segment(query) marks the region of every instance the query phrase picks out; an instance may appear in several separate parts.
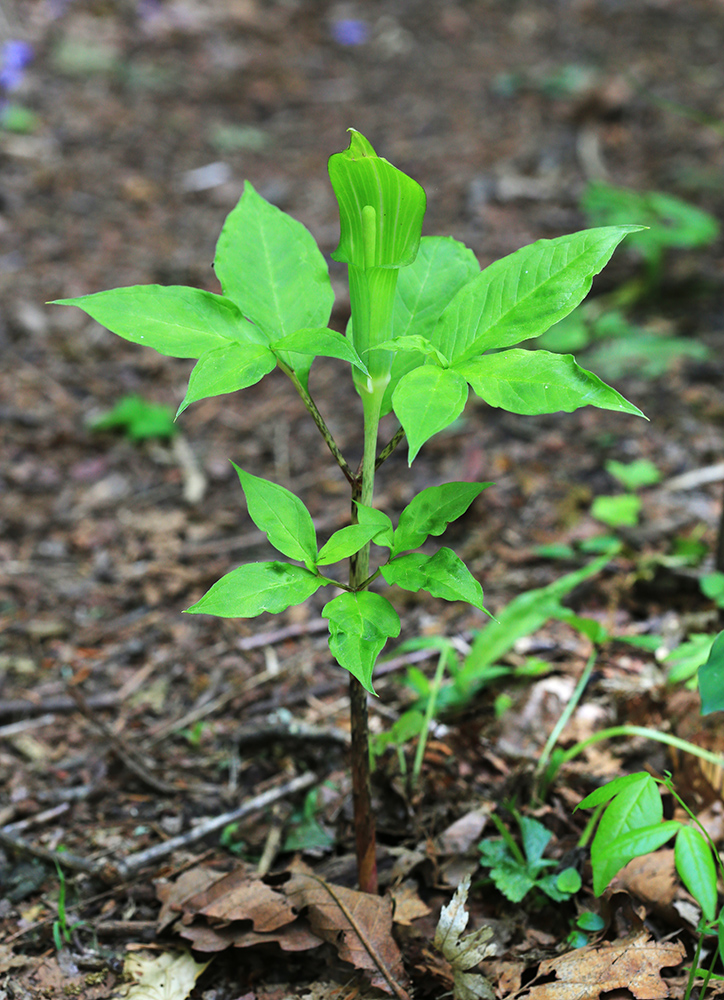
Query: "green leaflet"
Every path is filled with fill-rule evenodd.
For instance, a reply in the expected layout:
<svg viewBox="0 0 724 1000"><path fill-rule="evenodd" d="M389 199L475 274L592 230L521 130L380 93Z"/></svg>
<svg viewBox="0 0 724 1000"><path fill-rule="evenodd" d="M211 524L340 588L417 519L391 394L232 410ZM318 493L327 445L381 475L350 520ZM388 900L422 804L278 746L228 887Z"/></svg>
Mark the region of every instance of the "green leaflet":
<svg viewBox="0 0 724 1000"><path fill-rule="evenodd" d="M665 821L631 829L616 838L600 844L599 849L594 853L595 838L591 849L594 895L601 895L615 875L634 858L653 852L671 839L680 827L677 821Z"/></svg>
<svg viewBox="0 0 724 1000"><path fill-rule="evenodd" d="M675 843L675 863L676 869L687 889L698 902L707 921L712 921L716 919L718 897L717 890L717 873L711 849L709 845L699 830L690 826L682 826L677 835Z"/></svg>
<svg viewBox="0 0 724 1000"><path fill-rule="evenodd" d="M455 366L455 370L469 382L475 393L489 404L518 414L537 415L560 411L569 412L586 405L644 416L642 412L614 389L608 386L594 374L580 367L571 354L561 355L541 350L534 351L514 349L483 356Z"/></svg>
<svg viewBox="0 0 724 1000"><path fill-rule="evenodd" d="M638 780L619 786L619 790L602 815L591 848L591 861L593 869L595 894L600 895L617 872L633 858L654 850L666 843L681 826L678 822L670 821L663 822L663 807L657 785L650 775L643 773L636 776Z"/></svg>
<svg viewBox="0 0 724 1000"><path fill-rule="evenodd" d="M311 516L301 500L285 488L244 471L233 463L238 475L247 501L249 514L256 526L266 534L270 543L287 557L305 562L311 568L317 557L316 533Z"/></svg>
<svg viewBox="0 0 724 1000"><path fill-rule="evenodd" d="M600 804L608 802L627 786L639 783L646 778L642 772L632 774L622 775L610 781L596 789L583 799L575 808L592 808Z"/></svg>
<svg viewBox="0 0 724 1000"><path fill-rule="evenodd" d="M550 240L540 240L490 265L458 292L441 316L431 340L454 363L462 363L490 349L509 347L529 338L537 337L572 311L588 293L594 276L606 265L616 247L628 233L640 230L641 226L613 226L588 230Z"/></svg>
<svg viewBox="0 0 724 1000"><path fill-rule="evenodd" d="M392 396L392 402L395 413L405 431L409 444L408 461L410 466L425 441L451 424L463 411L468 395L468 387L465 379L454 370L433 364L427 364L411 371L401 379Z"/></svg>
<svg viewBox="0 0 724 1000"><path fill-rule="evenodd" d="M352 524L337 530L320 550L316 562L317 566L329 565L346 558L356 553L379 532L379 528L373 525Z"/></svg>
<svg viewBox="0 0 724 1000"><path fill-rule="evenodd" d="M247 180L242 197L225 221L216 249L214 268L224 292L263 333L268 343L303 328L327 327L334 299L326 262L313 237L303 225L259 196Z"/></svg>
<svg viewBox="0 0 724 1000"><path fill-rule="evenodd" d="M367 139L354 129L350 129L350 143L347 149L330 157L328 165L330 180L339 206L340 220L340 239L338 247L331 255L333 259L364 270L375 267L398 268L411 263L417 254L426 204L426 194L419 184L377 154Z"/></svg>
<svg viewBox="0 0 724 1000"><path fill-rule="evenodd" d="M235 617L252 618L264 612L279 613L291 606L301 603L318 590L325 582L303 567L281 562L264 562L247 564L228 573L215 583L199 601L187 609L187 613L215 615L221 617Z"/></svg>
<svg viewBox="0 0 724 1000"><path fill-rule="evenodd" d="M438 552L431 556L420 553L411 553L399 556L381 567L381 574L388 584L395 584L407 590L414 592L425 590L433 596L450 601L464 601L484 611L482 586L472 575L461 559L451 549L443 547Z"/></svg>
<svg viewBox="0 0 724 1000"><path fill-rule="evenodd" d="M228 343L224 346L206 352L200 358L192 370L186 395L179 407L176 416L180 415L192 402L245 388L256 383L276 367L276 357L269 348L259 344L244 345L236 342Z"/></svg>
<svg viewBox="0 0 724 1000"><path fill-rule="evenodd" d="M393 306L392 325L392 338L421 337L437 350L430 340L440 315L459 289L480 272L477 260L473 252L462 243L450 237L422 237L415 261L407 267L400 269ZM382 415L389 413L392 407L392 394L403 375L424 363L426 352L418 354L405 350L394 357L382 407Z"/></svg>
<svg viewBox="0 0 724 1000"><path fill-rule="evenodd" d="M404 551L417 548L422 545L429 535L441 535L449 523L460 517L468 508L473 501L490 483L451 482L422 490L407 506L401 513L398 526L393 535L392 557Z"/></svg>
<svg viewBox="0 0 724 1000"><path fill-rule="evenodd" d="M297 330L271 345L274 351L289 351L301 354L309 354L315 356L329 357L347 361L367 375L367 370L350 341L342 334L326 327L318 328Z"/></svg>
<svg viewBox="0 0 724 1000"><path fill-rule="evenodd" d="M400 619L391 604L381 595L368 591L363 591L356 593L343 593L326 604L322 611L322 617L329 619L329 647L337 662L355 676L370 693L375 694L372 684L372 674L376 659L388 638L396 638L400 632Z"/></svg>
<svg viewBox="0 0 724 1000"><path fill-rule="evenodd" d="M150 347L167 356L182 358L198 358L208 350L226 346L229 340L251 343L262 339L260 332L245 321L237 306L220 295L184 286L139 285L113 289L79 297L56 300L51 304L75 305L112 332L129 341Z"/></svg>
<svg viewBox="0 0 724 1000"><path fill-rule="evenodd" d="M474 253L462 243L451 237L428 236L421 239L415 261L400 272L394 305L393 320L393 337L416 336L430 338L443 311L458 291L481 272Z"/></svg>
<svg viewBox="0 0 724 1000"><path fill-rule="evenodd" d="M707 660L698 670L698 681L701 700L701 714L706 715L716 711L724 710L724 630L715 639Z"/></svg>
<svg viewBox="0 0 724 1000"><path fill-rule="evenodd" d="M393 541L394 528L388 515L383 512L367 506L355 501L355 506L357 513L357 518L360 525L374 527L377 531L371 538L377 545L391 548Z"/></svg>
<svg viewBox="0 0 724 1000"><path fill-rule="evenodd" d="M435 363L444 368L449 367L449 360L426 338L420 335L415 334L394 337L380 344L378 348L401 352L411 353L421 355L425 358L429 358ZM416 366L421 362L417 358Z"/></svg>

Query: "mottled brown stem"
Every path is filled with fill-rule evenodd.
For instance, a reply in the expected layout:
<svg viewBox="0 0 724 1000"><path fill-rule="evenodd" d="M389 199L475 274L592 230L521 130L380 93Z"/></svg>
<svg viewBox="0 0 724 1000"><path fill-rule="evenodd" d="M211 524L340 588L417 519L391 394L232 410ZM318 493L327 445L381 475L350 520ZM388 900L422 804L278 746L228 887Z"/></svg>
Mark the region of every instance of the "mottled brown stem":
<svg viewBox="0 0 724 1000"><path fill-rule="evenodd" d="M375 818L371 802L367 692L356 678L351 675L349 688L351 716L351 762L356 852L358 867L359 886L361 891L375 894L378 890L378 882L375 847L376 843Z"/></svg>
<svg viewBox="0 0 724 1000"><path fill-rule="evenodd" d="M371 803L371 791L367 691L355 676L350 675L351 760L355 837L360 890L376 894L378 887L376 859L375 819ZM352 481L352 523L357 522L357 502L371 507L373 495L377 436L382 390L378 389L367 395L361 393L365 412L364 433L364 452L359 474ZM350 558L349 586L353 593L361 589L369 582L369 567L370 543Z"/></svg>
<svg viewBox="0 0 724 1000"><path fill-rule="evenodd" d="M282 371L289 377L313 419L332 455L350 484L353 484L354 477L348 464L342 454L311 396L294 371L277 358L277 362Z"/></svg>
<svg viewBox="0 0 724 1000"><path fill-rule="evenodd" d="M375 469L376 471L393 452L404 437L405 432L401 425L388 443L380 453L376 460Z"/></svg>

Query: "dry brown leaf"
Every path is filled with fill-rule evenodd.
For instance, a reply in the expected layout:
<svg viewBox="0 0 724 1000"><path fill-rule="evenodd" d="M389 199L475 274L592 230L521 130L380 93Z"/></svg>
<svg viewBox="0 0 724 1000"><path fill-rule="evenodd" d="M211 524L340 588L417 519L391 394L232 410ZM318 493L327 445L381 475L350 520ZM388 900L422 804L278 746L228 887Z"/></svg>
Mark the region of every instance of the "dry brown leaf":
<svg viewBox="0 0 724 1000"><path fill-rule="evenodd" d="M214 928L206 924L196 924L192 926L179 928L180 936L190 942L195 950L206 953L220 951L229 947L246 948L262 944L275 943L284 951L291 952L312 950L323 943L303 922L297 921L272 932L264 933L241 929L237 926L230 926Z"/></svg>
<svg viewBox="0 0 724 1000"><path fill-rule="evenodd" d="M263 933L275 931L279 928L291 923L297 918L291 903L283 893L276 891L258 878L250 869L241 864L226 875L201 867L186 872L172 885L158 886L157 893L163 904L159 919L159 929L168 925L177 914L181 912L183 923L189 924L198 916L222 923L237 921L251 921L255 931Z"/></svg>
<svg viewBox="0 0 724 1000"><path fill-rule="evenodd" d="M189 914L197 914L219 921L252 920L254 931L261 932L273 931L295 920L296 914L287 898L247 871L243 866L239 866L204 890L183 902L183 910Z"/></svg>
<svg viewBox="0 0 724 1000"><path fill-rule="evenodd" d="M615 888L626 890L646 905L650 910L654 906L658 909L670 907L676 897L679 886L675 870L674 849L658 851L632 860L616 876Z"/></svg>
<svg viewBox="0 0 724 1000"><path fill-rule="evenodd" d="M185 901L191 898L218 880L220 876L219 872L204 866L198 866L182 873L175 882L161 883L156 883L156 894L162 905L157 921L157 929L161 931L175 920L179 913L183 912Z"/></svg>
<svg viewBox="0 0 724 1000"><path fill-rule="evenodd" d="M371 972L371 984L388 993L393 993L401 1000L407 1000L407 994L402 985L408 982L399 949L392 936L392 903L390 899L372 895L330 884L307 871L296 871L284 888L287 896L298 910L308 907L308 916L313 932L335 946L340 958L361 969Z"/></svg>
<svg viewBox="0 0 724 1000"><path fill-rule="evenodd" d="M678 966L684 958L685 951L681 942L657 942L650 940L645 932L611 943L582 948L540 963L538 977L556 975L558 980L537 985L534 981L525 991L526 1000L596 1000L601 993L621 988L629 990L638 1000L663 1000L670 995L667 985L660 975L661 969Z"/></svg>
<svg viewBox="0 0 724 1000"><path fill-rule="evenodd" d="M415 920L428 915L432 910L420 899L416 882L410 879L391 890L390 894L394 902L394 922L399 924L408 926Z"/></svg>

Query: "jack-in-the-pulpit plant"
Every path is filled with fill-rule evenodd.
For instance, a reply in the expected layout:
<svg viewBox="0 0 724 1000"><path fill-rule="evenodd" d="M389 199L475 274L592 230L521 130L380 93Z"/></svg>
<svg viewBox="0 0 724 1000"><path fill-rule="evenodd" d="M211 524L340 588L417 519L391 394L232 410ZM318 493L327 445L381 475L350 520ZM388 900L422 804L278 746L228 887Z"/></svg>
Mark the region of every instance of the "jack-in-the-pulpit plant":
<svg viewBox="0 0 724 1000"><path fill-rule="evenodd" d="M634 225L608 226L531 244L481 271L473 251L451 237L420 237L427 198L421 186L381 157L360 133L352 129L349 147L329 159L329 174L340 211L340 241L331 258L348 265L351 317L345 335L328 327L334 299L326 262L307 228L262 198L249 183L223 226L213 263L223 294L181 286L133 286L62 300L58 304L76 305L115 334L173 357L197 359L179 415L194 401L246 388L278 367L290 378L351 488L351 521L319 547L311 515L301 500L285 488L235 466L252 520L285 559L243 565L221 578L188 612L251 618L265 612L280 613L325 587L340 591L321 611L329 623L329 646L337 662L350 673L353 799L360 887L368 892L377 888L374 817L370 802L367 703L376 659L388 639L400 633L400 619L391 602L374 587L375 581L453 601L464 601L484 611L482 587L455 553L444 546L431 554L416 551L463 514L489 483L451 482L424 489L404 508L396 524L373 504L375 471L405 436L410 464L427 440L450 425L463 411L470 389L491 406L530 416L589 405L641 416L640 410L568 356L514 347L541 334L577 307L625 234L642 228ZM310 393L308 375L317 355L348 363L363 414L363 457L356 471L346 462ZM388 443L378 450L379 419L393 410L401 426ZM346 584L328 575L327 566L350 560ZM370 543L383 554L370 566Z"/></svg>

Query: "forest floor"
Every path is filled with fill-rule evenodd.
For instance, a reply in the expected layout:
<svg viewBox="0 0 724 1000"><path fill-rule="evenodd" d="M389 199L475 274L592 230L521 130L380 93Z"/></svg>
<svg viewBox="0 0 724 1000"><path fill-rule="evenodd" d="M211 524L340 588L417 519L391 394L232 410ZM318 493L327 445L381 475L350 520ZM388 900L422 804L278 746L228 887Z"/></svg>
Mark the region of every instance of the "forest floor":
<svg viewBox="0 0 724 1000"><path fill-rule="evenodd" d="M373 914L370 951L400 946L401 962L392 987L378 970L354 977L371 958L343 916L359 899L326 906L331 932L313 934L315 901L299 890L301 861L326 885L354 887L346 677L330 658L319 597L274 619L230 620L180 614L230 568L271 552L250 521L229 459L300 494L323 537L349 521L347 490L292 387L279 371L247 391L191 405L171 438L142 441L91 427L94 419L131 394L176 411L192 365L116 339L76 309L45 305L51 300L136 283L184 284L219 291L211 266L217 234L248 178L259 193L307 225L328 258L338 238L337 212L325 165L352 125L428 191L425 234L453 235L473 249L482 267L530 242L586 228L579 201L589 181L668 192L721 218L724 207L724 5L720 0L378 0L373 4L291 0L14 0L0 11L0 35L29 42L34 56L10 100L35 115L25 131L0 130L0 885L0 997L116 996L130 955L148 972L165 955L178 962L158 997L218 1000L381 995L402 988L419 997L441 997L453 989L452 967L431 946L440 909L470 874L470 928L493 926L495 947L482 966L499 997L682 997L697 918L664 850L644 869L628 870L602 899L594 898L579 800L601 782L629 771L669 772L718 843L724 842L723 771L639 737L592 743L564 766L542 795L535 767L593 652L590 638L558 617L511 623L510 641L488 656L478 636L493 627L479 610L399 593L403 632L378 669L370 709L373 734L385 734L416 699L415 669L432 678L438 652L399 650L405 640L448 638L468 673L468 694L433 723L418 779L410 781L416 738L379 752L374 782L382 889L397 902ZM567 749L609 725L642 725L724 752L724 739L686 685L722 623L724 599L704 595L699 580L713 571L724 474L724 244L720 237L702 248L667 252L656 280L626 314L635 331L592 348L591 367L643 410L650 420L588 408L534 419L471 403L462 420L426 445L409 471L403 445L380 470L377 503L394 517L420 488L455 479L494 482L445 537L484 586L486 605L497 618L520 595L576 574L562 587L564 606L606 628L589 685L558 740ZM581 892L560 903L534 892L513 904L490 881L477 844L500 835L492 814L520 841L517 815L535 819L551 833L547 857L582 874ZM310 387L345 453L361 454L360 405L333 360L315 365ZM641 516L615 531L591 515L595 499L628 491L611 473L610 461L653 463L660 477L639 489ZM641 278L642 262L623 246L593 288L594 297ZM588 947L567 956L581 911L600 913L603 925ZM332 324L343 330L349 308L343 267L329 262L337 299ZM619 347L644 330L650 345L620 361ZM617 543L587 572L612 533Z"/></svg>

